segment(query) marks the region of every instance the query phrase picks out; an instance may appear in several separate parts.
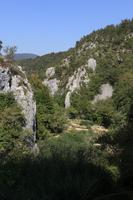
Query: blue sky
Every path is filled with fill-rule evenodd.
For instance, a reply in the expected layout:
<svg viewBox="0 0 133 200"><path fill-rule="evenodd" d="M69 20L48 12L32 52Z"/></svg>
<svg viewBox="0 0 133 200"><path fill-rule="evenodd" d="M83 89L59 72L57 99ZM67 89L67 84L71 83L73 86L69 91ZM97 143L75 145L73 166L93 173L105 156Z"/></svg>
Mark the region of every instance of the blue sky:
<svg viewBox="0 0 133 200"><path fill-rule="evenodd" d="M76 41L80 39L82 36L87 34L97 29L105 26L109 24L115 24L119 23L123 19L127 18L129 19L133 18L133 0L0 0L0 40L2 40L5 45L16 45L18 48L18 52L24 52L35 53L40 55L52 52L62 51L74 46Z"/></svg>

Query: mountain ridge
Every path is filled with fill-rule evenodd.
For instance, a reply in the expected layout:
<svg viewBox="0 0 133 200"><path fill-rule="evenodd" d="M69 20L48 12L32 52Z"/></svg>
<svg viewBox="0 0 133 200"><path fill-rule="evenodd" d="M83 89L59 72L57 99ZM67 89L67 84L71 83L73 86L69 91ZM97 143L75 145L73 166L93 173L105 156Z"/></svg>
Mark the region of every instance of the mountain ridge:
<svg viewBox="0 0 133 200"><path fill-rule="evenodd" d="M16 53L14 57L14 59L15 61L29 59L33 59L37 57L38 55L30 53Z"/></svg>

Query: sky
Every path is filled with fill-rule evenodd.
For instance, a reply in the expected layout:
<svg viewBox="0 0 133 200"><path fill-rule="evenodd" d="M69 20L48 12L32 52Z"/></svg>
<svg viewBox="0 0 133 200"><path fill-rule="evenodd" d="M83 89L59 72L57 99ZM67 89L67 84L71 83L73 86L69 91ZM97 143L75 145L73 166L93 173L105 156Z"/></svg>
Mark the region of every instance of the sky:
<svg viewBox="0 0 133 200"><path fill-rule="evenodd" d="M51 52L55 52L67 50L75 45L76 41L80 40L81 37L90 33L94 30L105 27L106 25L113 24L118 24L121 20L126 19L133 19L133 0L0 0L0 38L3 42L4 46L8 45L11 46L16 45L19 53L34 53L39 55L43 55Z"/></svg>

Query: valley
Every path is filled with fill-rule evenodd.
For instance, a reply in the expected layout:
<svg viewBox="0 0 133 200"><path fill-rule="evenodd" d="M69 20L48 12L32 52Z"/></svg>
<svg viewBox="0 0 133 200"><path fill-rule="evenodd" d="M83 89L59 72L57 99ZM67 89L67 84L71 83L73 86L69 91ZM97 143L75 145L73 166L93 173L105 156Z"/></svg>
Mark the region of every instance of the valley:
<svg viewBox="0 0 133 200"><path fill-rule="evenodd" d="M77 41L75 47L71 48L67 51L57 53L53 53L22 60L12 60L10 54L0 56L0 164L0 199L5 200L11 199L15 200L73 200L77 199L82 200L129 200L133 199L133 95L133 20L123 20L119 25L111 25L93 32Z"/></svg>

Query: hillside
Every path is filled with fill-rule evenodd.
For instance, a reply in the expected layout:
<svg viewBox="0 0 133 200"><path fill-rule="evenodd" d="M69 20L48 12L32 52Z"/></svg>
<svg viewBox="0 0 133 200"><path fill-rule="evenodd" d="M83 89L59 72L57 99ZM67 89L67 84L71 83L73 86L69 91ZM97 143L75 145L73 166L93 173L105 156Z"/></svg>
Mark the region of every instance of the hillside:
<svg viewBox="0 0 133 200"><path fill-rule="evenodd" d="M54 65L58 66L58 62L59 64L62 60L63 59L70 53L68 52L60 52L58 53L53 53L42 56L40 56L34 59L23 60L17 63L21 65L22 65L25 71L32 73L39 73L39 76L43 78L45 76L45 72L47 68L52 66Z"/></svg>
<svg viewBox="0 0 133 200"><path fill-rule="evenodd" d="M102 103L107 104L114 107L112 109L116 110L116 108L122 110L120 106L124 103L119 104L120 99L121 88L125 81L129 85L128 81L132 80L132 68L133 58L132 54L133 50L133 21L125 20L119 25L114 26L112 25L94 32L87 36L85 36L78 42L76 44L75 48L71 49L66 52L58 53L54 53L40 57L30 60L19 62L27 72L28 76L30 73L30 79L34 74L38 74L38 77L43 84L48 87L50 92L54 97L55 101L64 107L69 108L75 112L76 117L77 117L89 120L94 120L97 122L98 120L94 111L98 104L103 102L98 100L108 100ZM104 125L103 121L97 123L100 123Z"/></svg>
<svg viewBox="0 0 133 200"><path fill-rule="evenodd" d="M0 199L26 199L41 200L45 199L64 200L115 200L124 199L129 200L133 199L133 102L133 20L123 20L118 26L110 25L102 29L95 31L79 40L74 47L65 52L53 53L31 59L18 61L15 63L9 63L1 58L0 70L0 110L2 114L0 122L0 154L2 159L0 161L0 170L1 174L0 185L1 190Z"/></svg>
<svg viewBox="0 0 133 200"><path fill-rule="evenodd" d="M19 60L32 59L37 57L39 55L27 53L17 53L16 55L15 53L14 60L18 61Z"/></svg>

